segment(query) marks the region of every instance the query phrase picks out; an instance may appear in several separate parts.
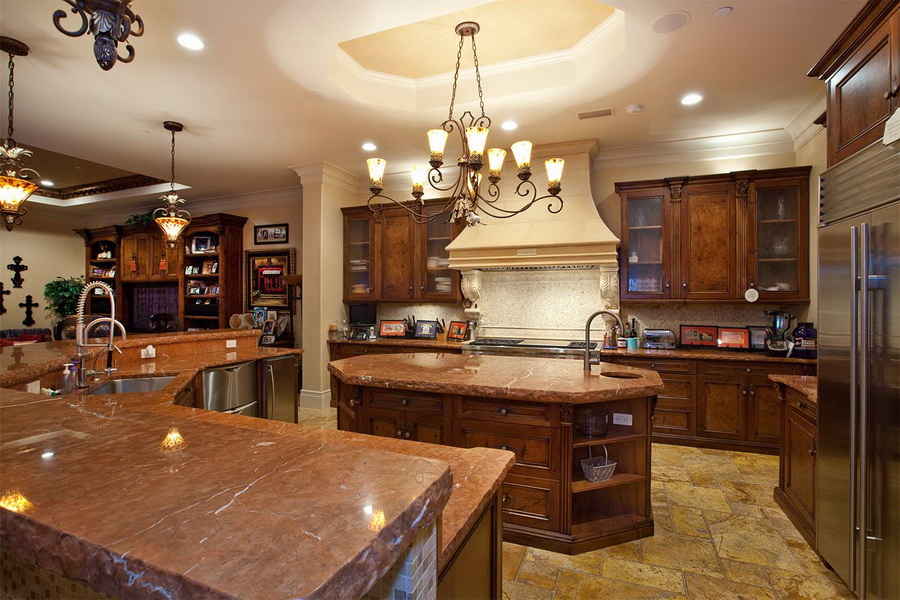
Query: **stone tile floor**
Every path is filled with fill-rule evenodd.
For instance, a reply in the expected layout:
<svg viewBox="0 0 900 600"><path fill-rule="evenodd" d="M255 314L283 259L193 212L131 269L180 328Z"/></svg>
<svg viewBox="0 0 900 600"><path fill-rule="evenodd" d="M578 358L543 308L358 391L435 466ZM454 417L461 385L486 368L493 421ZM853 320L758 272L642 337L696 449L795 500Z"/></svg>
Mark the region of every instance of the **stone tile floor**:
<svg viewBox="0 0 900 600"><path fill-rule="evenodd" d="M710 600L826 600L855 598L832 572L823 564L774 501L771 494L778 481L778 457L764 455L653 444L651 493L655 526L655 536L572 557L504 542L503 554L503 600L590 600L604 598L619 600L670 600L681 599ZM335 410L300 409L299 420L306 425L335 428Z"/></svg>

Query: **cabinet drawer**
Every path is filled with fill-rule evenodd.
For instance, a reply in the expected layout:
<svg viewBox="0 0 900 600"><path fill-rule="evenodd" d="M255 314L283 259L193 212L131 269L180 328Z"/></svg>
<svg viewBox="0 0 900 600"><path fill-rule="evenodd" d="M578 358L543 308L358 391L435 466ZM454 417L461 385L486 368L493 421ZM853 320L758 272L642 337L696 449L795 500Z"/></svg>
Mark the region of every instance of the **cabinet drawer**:
<svg viewBox="0 0 900 600"><path fill-rule="evenodd" d="M612 362L632 367L655 370L662 373L686 373L691 374L697 372L697 362L693 360L678 360L658 358L632 358L610 357Z"/></svg>
<svg viewBox="0 0 900 600"><path fill-rule="evenodd" d="M410 392L398 390L385 390L367 389L366 394L369 407L378 409L414 411L420 412L443 413L444 399L441 394L430 394L419 392Z"/></svg>
<svg viewBox="0 0 900 600"><path fill-rule="evenodd" d="M795 373L799 374L802 369L801 365L795 365L787 363L767 362L754 363L750 362L724 361L704 361L701 366L702 372L708 374L791 374Z"/></svg>
<svg viewBox="0 0 900 600"><path fill-rule="evenodd" d="M527 403L497 399L473 397L462 397L459 402L457 416L463 418L485 420L496 422L545 425L550 424L553 420L554 409L553 405L537 403Z"/></svg>
<svg viewBox="0 0 900 600"><path fill-rule="evenodd" d="M661 402L664 400L678 400L684 403L694 403L694 390L696 383L696 376L692 375L670 374L663 374L661 377L665 390L657 395Z"/></svg>
<svg viewBox="0 0 900 600"><path fill-rule="evenodd" d="M786 400L787 404L809 420L815 425L817 421L817 404L810 401L805 395L790 388L786 388Z"/></svg>
<svg viewBox="0 0 900 600"><path fill-rule="evenodd" d="M678 402L671 402L660 400L656 408L654 418L652 424L652 432L659 433L692 436L695 434L694 416L694 409L691 405Z"/></svg>
<svg viewBox="0 0 900 600"><path fill-rule="evenodd" d="M511 475L507 475L502 486L500 495L504 522L524 526L547 530L557 530L559 519L559 482Z"/></svg>
<svg viewBox="0 0 900 600"><path fill-rule="evenodd" d="M509 450L515 454L516 462L510 472L516 474L541 477L558 477L560 472L559 463L561 452L559 445L559 434L557 430L550 428L501 423L487 423L483 421L463 420L458 424L456 445L465 448L482 447Z"/></svg>

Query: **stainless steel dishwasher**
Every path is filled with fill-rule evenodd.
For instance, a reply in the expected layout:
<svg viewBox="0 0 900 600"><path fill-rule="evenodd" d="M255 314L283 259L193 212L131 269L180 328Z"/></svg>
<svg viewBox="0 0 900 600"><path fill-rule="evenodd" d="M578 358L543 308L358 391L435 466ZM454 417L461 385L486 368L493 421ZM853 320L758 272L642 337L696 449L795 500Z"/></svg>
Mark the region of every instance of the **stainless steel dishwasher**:
<svg viewBox="0 0 900 600"><path fill-rule="evenodd" d="M203 371L202 384L203 408L233 414L240 414L250 416L259 416L257 397L258 384L256 360L239 364L212 368Z"/></svg>
<svg viewBox="0 0 900 600"><path fill-rule="evenodd" d="M261 369L263 397L263 405L265 412L264 418L294 423L297 423L296 397L297 393L297 361L294 355L263 359Z"/></svg>

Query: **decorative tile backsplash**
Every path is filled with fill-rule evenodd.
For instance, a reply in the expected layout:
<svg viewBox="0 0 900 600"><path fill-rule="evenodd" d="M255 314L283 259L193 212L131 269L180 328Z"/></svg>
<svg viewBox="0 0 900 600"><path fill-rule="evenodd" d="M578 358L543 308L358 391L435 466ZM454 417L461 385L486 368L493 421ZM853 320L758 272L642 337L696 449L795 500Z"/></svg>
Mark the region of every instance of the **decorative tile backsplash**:
<svg viewBox="0 0 900 600"><path fill-rule="evenodd" d="M786 309L776 305L748 305L703 305L699 304L677 305L623 305L622 314L623 318L635 318L640 334L646 329L669 329L679 335L679 325L710 325L727 327L766 326L771 324L772 318L766 315L764 311Z"/></svg>

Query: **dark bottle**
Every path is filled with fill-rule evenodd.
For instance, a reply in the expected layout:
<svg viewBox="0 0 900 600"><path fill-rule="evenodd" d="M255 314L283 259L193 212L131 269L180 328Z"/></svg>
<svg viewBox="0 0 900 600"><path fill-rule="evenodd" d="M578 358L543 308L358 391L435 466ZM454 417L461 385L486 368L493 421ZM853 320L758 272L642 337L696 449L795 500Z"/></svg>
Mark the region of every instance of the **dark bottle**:
<svg viewBox="0 0 900 600"><path fill-rule="evenodd" d="M795 345L792 354L795 358L817 359L817 331L814 327L812 322L799 322L793 333L794 343Z"/></svg>

